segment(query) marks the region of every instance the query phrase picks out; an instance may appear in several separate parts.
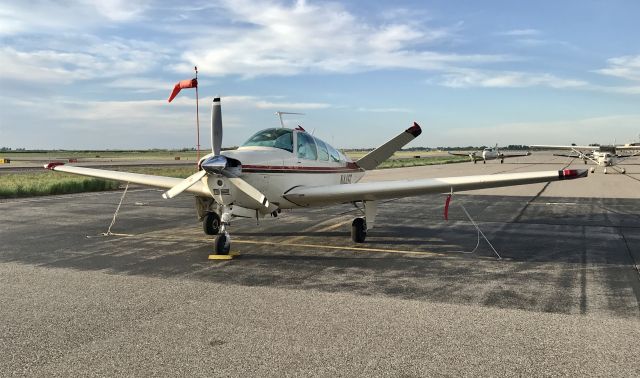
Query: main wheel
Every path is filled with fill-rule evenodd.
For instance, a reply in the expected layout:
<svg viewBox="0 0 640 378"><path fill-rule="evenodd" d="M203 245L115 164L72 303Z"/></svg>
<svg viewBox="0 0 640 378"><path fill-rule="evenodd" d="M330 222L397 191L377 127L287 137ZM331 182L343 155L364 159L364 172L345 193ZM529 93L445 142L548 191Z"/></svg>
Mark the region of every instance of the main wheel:
<svg viewBox="0 0 640 378"><path fill-rule="evenodd" d="M504 159L501 159L500 162L502 165L504 163Z"/></svg>
<svg viewBox="0 0 640 378"><path fill-rule="evenodd" d="M203 230L206 235L216 235L219 233L220 223L220 217L217 213L213 212L208 212L206 216L204 217L203 222Z"/></svg>
<svg viewBox="0 0 640 378"><path fill-rule="evenodd" d="M483 164L486 164L486 160L483 160Z"/></svg>
<svg viewBox="0 0 640 378"><path fill-rule="evenodd" d="M623 167L621 170L622 175L623 174L627 173L626 172L626 171Z"/></svg>
<svg viewBox="0 0 640 378"><path fill-rule="evenodd" d="M606 174L607 174L607 168L604 168L603 173Z"/></svg>
<svg viewBox="0 0 640 378"><path fill-rule="evenodd" d="M366 227L366 222L364 218L355 218L352 223L351 233L351 237L354 243L363 243L365 240L367 232Z"/></svg>
<svg viewBox="0 0 640 378"><path fill-rule="evenodd" d="M229 252L230 248L230 244L227 237L225 233L216 236L214 243L214 253L220 255L227 255Z"/></svg>

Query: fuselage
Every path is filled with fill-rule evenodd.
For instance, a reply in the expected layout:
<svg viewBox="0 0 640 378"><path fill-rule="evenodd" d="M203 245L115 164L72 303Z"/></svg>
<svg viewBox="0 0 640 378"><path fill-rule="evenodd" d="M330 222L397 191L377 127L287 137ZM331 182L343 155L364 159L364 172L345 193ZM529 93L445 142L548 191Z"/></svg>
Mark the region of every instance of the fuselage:
<svg viewBox="0 0 640 378"><path fill-rule="evenodd" d="M491 160L496 159L501 157L501 154L497 148L485 148L482 153L482 158L485 160Z"/></svg>
<svg viewBox="0 0 640 378"><path fill-rule="evenodd" d="M221 155L239 161L241 165L238 175L265 195L269 201L282 209L297 207L295 203L286 200L283 196L286 192L297 186L318 186L357 183L364 175L364 170L339 151L320 139L311 135L300 129L277 128L263 130L255 134L238 149L222 151ZM222 203L230 201L230 199L220 198L224 185L225 177L221 176L207 176L208 185L217 202ZM254 205L251 201L245 201L241 195L232 198L237 205L250 208ZM211 156L204 156L203 160ZM228 191L228 195L234 195Z"/></svg>
<svg viewBox="0 0 640 378"><path fill-rule="evenodd" d="M604 152L594 151L593 154L594 158L600 166L609 166L614 165L615 161L614 162L615 157L610 153L608 152Z"/></svg>

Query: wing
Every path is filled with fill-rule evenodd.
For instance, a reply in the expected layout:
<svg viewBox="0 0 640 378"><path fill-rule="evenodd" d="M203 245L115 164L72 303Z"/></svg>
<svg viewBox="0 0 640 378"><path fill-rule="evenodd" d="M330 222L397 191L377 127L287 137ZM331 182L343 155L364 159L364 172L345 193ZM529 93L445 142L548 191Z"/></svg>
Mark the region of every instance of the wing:
<svg viewBox="0 0 640 378"><path fill-rule="evenodd" d="M128 182L157 188L170 189L181 183L185 179L160 176L132 173L106 170L64 165L57 163L49 163L45 168L60 172L64 172L92 177L107 179L123 182ZM211 194L204 182L201 180L184 191L211 198Z"/></svg>
<svg viewBox="0 0 640 378"><path fill-rule="evenodd" d="M475 152L454 152L448 151L448 154L458 156L462 156L469 157L471 155L475 154Z"/></svg>
<svg viewBox="0 0 640 378"><path fill-rule="evenodd" d="M599 146L593 146L561 145L531 145L528 147L540 149L563 150L599 150Z"/></svg>
<svg viewBox="0 0 640 378"><path fill-rule="evenodd" d="M301 186L292 188L284 194L284 198L295 204L303 206L360 201L369 201L412 196L435 193L446 193L452 191L460 191L507 186L546 182L583 177L587 177L587 170L561 170L559 171L543 171L535 172L455 177L428 179L388 181L322 186Z"/></svg>
<svg viewBox="0 0 640 378"><path fill-rule="evenodd" d="M529 152L525 152L523 153L501 153L501 158L507 158L518 157L522 157L531 155L531 153Z"/></svg>

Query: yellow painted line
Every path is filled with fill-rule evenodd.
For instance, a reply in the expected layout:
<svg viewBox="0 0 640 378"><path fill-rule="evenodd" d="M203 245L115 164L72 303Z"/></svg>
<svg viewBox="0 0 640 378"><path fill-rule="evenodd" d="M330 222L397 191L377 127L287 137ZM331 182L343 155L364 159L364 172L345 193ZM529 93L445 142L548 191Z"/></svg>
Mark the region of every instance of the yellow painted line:
<svg viewBox="0 0 640 378"><path fill-rule="evenodd" d="M358 252L389 253L415 255L445 257L451 257L454 255L461 255L465 254L464 252L454 251L453 252L441 253L430 251L417 251L390 249L359 247L324 245L298 243L245 240L232 239L231 243L255 245L287 246L292 247L317 248L337 250L344 250ZM159 240L185 241L185 238L169 236L165 235L157 237L149 235L140 234L136 235L127 234L126 236L148 239ZM209 255L209 259L219 259L210 256L238 256L239 252L230 252L229 255ZM195 240L204 241L211 241L211 239L199 237L187 239L191 242ZM222 259L231 259L229 258L219 258ZM120 234L123 236L126 234Z"/></svg>
<svg viewBox="0 0 640 378"><path fill-rule="evenodd" d="M364 252L391 253L422 255L442 256L443 258L450 255L446 254L429 251L411 251L405 250L383 249L376 248L356 247L341 246L321 245L297 243L275 242L252 241L246 240L232 240L233 243L244 244L263 245L286 246L329 249L346 250Z"/></svg>
<svg viewBox="0 0 640 378"><path fill-rule="evenodd" d="M349 220L341 222L334 224L318 230L314 230L313 227L303 231L300 232L302 233L311 232L315 233L326 232L341 227L349 222ZM285 243L294 243L307 237L306 235L302 235L286 240Z"/></svg>

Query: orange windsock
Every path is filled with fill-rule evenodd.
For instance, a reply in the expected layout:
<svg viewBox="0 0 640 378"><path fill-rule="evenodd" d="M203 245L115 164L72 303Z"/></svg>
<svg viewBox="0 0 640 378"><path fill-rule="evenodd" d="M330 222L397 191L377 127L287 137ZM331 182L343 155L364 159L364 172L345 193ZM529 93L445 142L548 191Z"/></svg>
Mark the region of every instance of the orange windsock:
<svg viewBox="0 0 640 378"><path fill-rule="evenodd" d="M181 89L192 88L197 88L197 79L195 78L193 79L183 80L179 82L175 85L171 94L168 100L168 102L170 102L177 96Z"/></svg>

